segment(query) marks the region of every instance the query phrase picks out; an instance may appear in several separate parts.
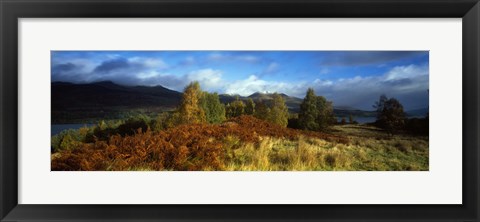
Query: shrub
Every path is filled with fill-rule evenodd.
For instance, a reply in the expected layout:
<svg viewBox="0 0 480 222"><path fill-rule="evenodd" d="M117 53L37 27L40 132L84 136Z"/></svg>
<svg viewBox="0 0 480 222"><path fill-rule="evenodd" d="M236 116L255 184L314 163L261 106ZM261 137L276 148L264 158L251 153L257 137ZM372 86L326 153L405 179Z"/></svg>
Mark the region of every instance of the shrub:
<svg viewBox="0 0 480 222"><path fill-rule="evenodd" d="M88 127L83 127L77 130L69 129L70 130L65 130L54 136L52 136L51 141L51 151L54 152L58 152L62 150L73 150L84 142L86 142L87 135L92 133L92 129Z"/></svg>
<svg viewBox="0 0 480 222"><path fill-rule="evenodd" d="M168 121L171 117L171 114L167 112L162 112L164 113L159 114L153 121L151 128L153 131L158 132L164 130L168 128Z"/></svg>
<svg viewBox="0 0 480 222"><path fill-rule="evenodd" d="M120 125L116 130L112 130L111 132L117 133L123 136L128 135L132 135L140 129L143 133L144 132L147 130L148 126L147 122L145 119L137 118L129 118L125 123Z"/></svg>

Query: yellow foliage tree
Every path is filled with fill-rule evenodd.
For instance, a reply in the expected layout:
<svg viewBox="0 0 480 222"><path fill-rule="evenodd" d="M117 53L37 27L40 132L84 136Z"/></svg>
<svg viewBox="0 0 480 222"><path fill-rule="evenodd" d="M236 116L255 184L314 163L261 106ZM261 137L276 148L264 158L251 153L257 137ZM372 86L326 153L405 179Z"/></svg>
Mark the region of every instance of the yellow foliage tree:
<svg viewBox="0 0 480 222"><path fill-rule="evenodd" d="M285 127L288 125L288 117L289 113L288 112L288 108L283 97L276 93L273 96L273 102L272 107L267 118L267 121L276 124L280 126Z"/></svg>
<svg viewBox="0 0 480 222"><path fill-rule="evenodd" d="M206 118L205 111L201 107L199 103L202 95L202 91L201 90L200 85L196 80L187 86L184 91L182 101L178 111L181 124L182 123L206 123Z"/></svg>

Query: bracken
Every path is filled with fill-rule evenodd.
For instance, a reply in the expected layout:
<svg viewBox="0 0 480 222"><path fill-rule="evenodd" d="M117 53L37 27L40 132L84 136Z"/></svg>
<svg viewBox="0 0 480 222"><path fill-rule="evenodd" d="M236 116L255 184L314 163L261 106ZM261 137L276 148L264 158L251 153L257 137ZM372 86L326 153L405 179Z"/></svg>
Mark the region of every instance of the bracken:
<svg viewBox="0 0 480 222"><path fill-rule="evenodd" d="M155 132L148 130L144 132L140 129L133 135L123 137L119 135L110 136L108 141L96 141L92 143L82 143L72 150L61 151L57 157L51 159L51 170L58 171L83 170L87 171L100 170L129 170L137 168L145 168L155 170L178 170L182 171L193 170L221 170L225 168L225 159L229 152L223 148L223 144L228 136L234 136L244 143L258 143L260 138L264 136L294 140L301 136L305 136L323 139L328 141L340 143L348 143L348 138L318 132L304 131L286 128L257 119L251 116L239 116L221 124L185 124L165 131Z"/></svg>

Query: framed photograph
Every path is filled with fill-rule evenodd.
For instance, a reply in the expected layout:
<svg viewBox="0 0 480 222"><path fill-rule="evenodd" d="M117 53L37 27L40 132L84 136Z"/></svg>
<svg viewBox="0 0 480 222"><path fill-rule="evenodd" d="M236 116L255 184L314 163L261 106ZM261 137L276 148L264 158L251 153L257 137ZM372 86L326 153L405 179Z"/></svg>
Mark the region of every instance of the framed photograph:
<svg viewBox="0 0 480 222"><path fill-rule="evenodd" d="M39 0L35 1L1 1L1 104L0 121L1 221L95 221L99 220L214 221L362 221L369 220L402 221L479 221L478 93L480 4L476 0L456 1L333 1L329 0L297 1L284 0L264 1L170 1L156 0L140 1Z"/></svg>

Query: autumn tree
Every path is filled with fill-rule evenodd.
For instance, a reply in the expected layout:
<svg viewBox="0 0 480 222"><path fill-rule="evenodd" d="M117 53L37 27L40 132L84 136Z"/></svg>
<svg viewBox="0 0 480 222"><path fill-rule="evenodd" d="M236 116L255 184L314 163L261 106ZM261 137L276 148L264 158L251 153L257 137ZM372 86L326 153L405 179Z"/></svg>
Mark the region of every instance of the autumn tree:
<svg viewBox="0 0 480 222"><path fill-rule="evenodd" d="M203 94L201 90L200 85L196 80L185 87L185 88L180 106L178 110L178 114L173 116L179 117L179 122L183 124L186 123L202 123L206 122L206 118L205 111L201 108L200 104L200 100Z"/></svg>
<svg viewBox="0 0 480 222"><path fill-rule="evenodd" d="M245 110L245 114L248 115L254 115L255 111L255 105L254 101L250 98L249 98L246 103Z"/></svg>
<svg viewBox="0 0 480 222"><path fill-rule="evenodd" d="M288 123L288 108L283 97L279 94L275 93L273 95L273 102L268 116L267 117L267 121L278 125L284 127L286 127Z"/></svg>
<svg viewBox="0 0 480 222"><path fill-rule="evenodd" d="M403 109L403 105L395 98L388 98L384 95L382 95L379 100L375 103L374 107L377 108L377 125L391 133L403 128L405 124L405 113Z"/></svg>
<svg viewBox="0 0 480 222"><path fill-rule="evenodd" d="M206 118L207 123L220 123L224 121L226 117L225 116L225 106L220 102L219 97L217 93L213 93L203 92L203 94L201 98L200 99L200 107L204 110Z"/></svg>

